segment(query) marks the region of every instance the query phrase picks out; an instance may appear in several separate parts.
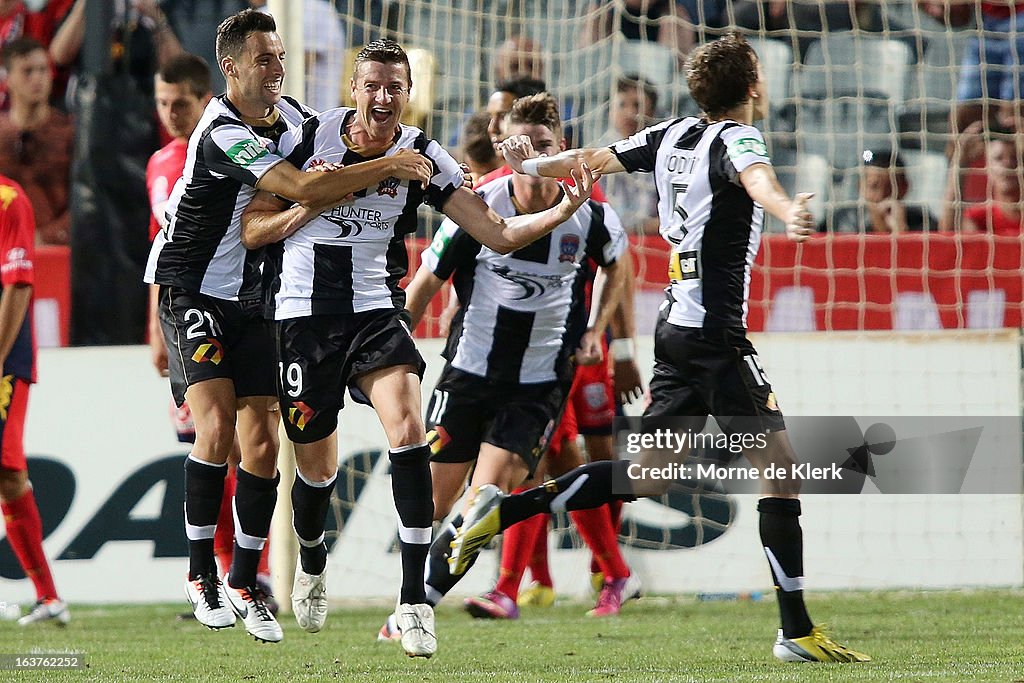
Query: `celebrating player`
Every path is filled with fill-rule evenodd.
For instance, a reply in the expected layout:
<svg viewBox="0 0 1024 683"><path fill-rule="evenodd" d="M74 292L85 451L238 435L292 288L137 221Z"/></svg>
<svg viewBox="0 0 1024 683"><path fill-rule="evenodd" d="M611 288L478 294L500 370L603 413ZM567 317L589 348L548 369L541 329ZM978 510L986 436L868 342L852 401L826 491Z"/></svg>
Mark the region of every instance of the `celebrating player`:
<svg viewBox="0 0 1024 683"><path fill-rule="evenodd" d="M444 149L418 129L399 124L412 87L408 56L394 40L378 40L364 47L356 57L351 86L356 108L336 108L311 119L281 139L281 154L306 170L327 164L373 164L411 153L433 166L427 178L383 177L345 203L321 214L300 206L290 208L269 193L261 193L245 212L243 238L249 246L265 244L283 232L293 231L284 242L279 290L275 297L281 373L280 396L288 436L294 443L299 474L292 492L295 528L301 546L292 599L298 622L306 631L319 631L326 617L324 523L337 467L337 425L346 387L356 401L373 405L389 441L393 492L398 513L403 575L396 615L407 655L429 657L436 651L433 612L424 595L423 572L430 541L433 512L428 446L420 410L420 381L424 365L402 316L406 295L398 285L408 266L404 237L415 231L417 206L424 202L442 211L475 238L501 254L514 251L545 235L572 216L588 198L594 178L584 164L570 170L577 187L567 187L560 201L538 213L502 218L463 184L463 171Z"/></svg>
<svg viewBox="0 0 1024 683"><path fill-rule="evenodd" d="M418 155L396 155L352 169L304 174L273 152L280 135L312 114L280 93L285 73L283 46L272 17L251 9L228 17L218 28L216 47L219 65L227 81L227 93L210 101L189 143L185 170L166 203L168 226L155 237L146 272L146 282L160 285L160 318L168 350L172 392L179 405L187 398L195 421L196 442L185 463L186 525L190 555L186 592L198 621L213 629L232 626L238 613L251 636L266 642L279 642L284 635L266 604L266 594L256 583L257 568L276 500L277 419L273 337L261 311L262 250L248 250L241 244L241 213L258 187L300 203L304 209L322 211L357 190L390 177L427 180L431 172L429 162ZM222 585L217 576L213 538L237 421L241 455L234 503L235 547L227 581Z"/></svg>
<svg viewBox="0 0 1024 683"><path fill-rule="evenodd" d="M528 137L506 140L506 157L515 168L531 175L557 177L583 160L601 173L653 171L658 191L661 234L672 247L666 304L655 335L655 366L647 417L716 415L723 430L733 431L739 422L752 423L767 433L767 448L745 452L756 467L780 466L787 469L796 461L775 396L745 331L746 293L766 211L783 221L790 239L805 241L814 229L805 193L791 200L777 182L761 133L751 125L767 111L766 85L755 52L738 34L732 34L698 48L686 62L688 87L706 116L677 119L652 126L607 148L568 151L552 158L532 158ZM803 555L798 481L764 479L764 496L759 503L761 541L776 585L782 623L772 652L783 661L851 662L871 659L832 640L808 617L803 598ZM480 491L452 548L452 573L463 572L483 543L506 526L540 512L589 508L615 498L630 500L637 493L650 494L635 483L633 494L612 493L613 471L628 462L613 463L593 463L522 494L505 498L494 486Z"/></svg>
<svg viewBox="0 0 1024 683"><path fill-rule="evenodd" d="M464 310L450 334L446 365L427 409L434 489L434 518L443 519L464 490L464 483L471 470L473 487L492 484L507 492L523 482L535 468L567 396L572 380L571 356L584 365L602 362L601 339L625 281L618 261L626 249L626 238L615 214L607 204L589 200L548 236L509 254L495 253L449 219L441 225L409 290L409 311L417 324L429 302L448 278L452 278ZM555 180L531 178L520 174L496 179L476 191L496 214L509 218L532 211L545 211L563 201L560 186ZM557 102L545 93L518 99L507 117L511 132L528 136L537 150L547 154L564 147ZM435 605L456 583L447 568L447 551L455 531L451 524L432 542L427 581L427 600ZM589 322L582 293L590 258L600 267ZM509 597L492 593L494 608L510 614L516 605Z"/></svg>

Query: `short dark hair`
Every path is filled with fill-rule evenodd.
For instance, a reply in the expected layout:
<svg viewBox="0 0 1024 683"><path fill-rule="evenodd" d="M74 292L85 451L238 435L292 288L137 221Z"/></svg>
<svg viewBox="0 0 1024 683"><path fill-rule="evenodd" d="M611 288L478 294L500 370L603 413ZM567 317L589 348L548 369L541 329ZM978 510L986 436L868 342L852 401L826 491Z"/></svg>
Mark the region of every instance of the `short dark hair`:
<svg viewBox="0 0 1024 683"><path fill-rule="evenodd" d="M554 97L546 92L542 92L537 94L517 99L513 102L512 107L507 116L507 122L511 125L515 124L540 125L547 127L558 135L562 132L562 124L558 104Z"/></svg>
<svg viewBox="0 0 1024 683"><path fill-rule="evenodd" d="M383 38L371 42L364 46L356 55L353 67L353 80L355 80L360 65L365 62L376 62L384 64L404 64L406 69L410 88L412 84L411 68L408 55L399 43L391 39Z"/></svg>
<svg viewBox="0 0 1024 683"><path fill-rule="evenodd" d="M245 9L225 19L218 27L216 38L216 56L219 64L225 57L237 58L241 54L248 36L254 33L268 33L277 31L276 22L271 15L252 9Z"/></svg>
<svg viewBox="0 0 1024 683"><path fill-rule="evenodd" d="M47 51L46 49L40 42L28 37L20 37L10 42L3 47L2 56L4 68L10 69L12 63L15 58L20 58L39 50Z"/></svg>
<svg viewBox="0 0 1024 683"><path fill-rule="evenodd" d="M472 115L463 129L463 139L462 146L465 156L475 163L480 164L486 164L496 159L496 153L488 129L491 117L486 111L481 111Z"/></svg>
<svg viewBox="0 0 1024 683"><path fill-rule="evenodd" d="M495 92L506 92L512 94L515 99L535 95L546 91L547 90L545 81L528 76L523 76L515 78L504 80L497 83L495 87Z"/></svg>
<svg viewBox="0 0 1024 683"><path fill-rule="evenodd" d="M708 116L719 116L748 100L749 90L758 82L757 58L753 49L738 32L730 32L725 36L696 48L686 60L685 73L691 96Z"/></svg>
<svg viewBox="0 0 1024 683"><path fill-rule="evenodd" d="M638 89L643 91L645 100L649 102L652 110L657 109L658 98L658 94L653 84L638 74L628 74L619 78L616 84L616 93L623 93L630 92Z"/></svg>
<svg viewBox="0 0 1024 683"><path fill-rule="evenodd" d="M183 84L187 85L191 94L197 98L202 97L211 91L211 75L210 70L205 60L199 56L188 53L183 53L172 58L158 70L157 75L163 82L170 84Z"/></svg>

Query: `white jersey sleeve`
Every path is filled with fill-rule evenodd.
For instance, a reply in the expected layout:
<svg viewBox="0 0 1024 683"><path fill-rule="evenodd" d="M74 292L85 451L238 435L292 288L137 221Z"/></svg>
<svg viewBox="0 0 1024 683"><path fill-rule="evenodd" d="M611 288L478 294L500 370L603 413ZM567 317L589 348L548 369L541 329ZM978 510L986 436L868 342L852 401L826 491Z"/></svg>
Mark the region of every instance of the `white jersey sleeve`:
<svg viewBox="0 0 1024 683"><path fill-rule="evenodd" d="M203 153L207 166L215 177L228 177L247 185L254 187L262 176L271 168L285 160L271 151L265 139L255 136L252 131L243 125L229 125L220 125L209 133L203 142Z"/></svg>
<svg viewBox="0 0 1024 683"><path fill-rule="evenodd" d="M591 201L592 217L590 228L587 236L586 247L587 255L602 267L614 264L626 250L628 241L620 220L613 208L607 203Z"/></svg>
<svg viewBox="0 0 1024 683"><path fill-rule="evenodd" d="M464 184L463 172L457 161L442 147L435 140L429 140L421 153L428 157L433 162L434 172L428 185L425 189L424 202L440 212L443 206L451 195Z"/></svg>
<svg viewBox="0 0 1024 683"><path fill-rule="evenodd" d="M747 168L757 163L771 164L764 138L759 130L755 127L743 125L737 125L723 130L720 137L725 145L725 153L720 170L730 181L738 185L739 181L738 176Z"/></svg>
<svg viewBox="0 0 1024 683"><path fill-rule="evenodd" d="M658 150L667 130L683 119L673 119L646 128L625 139L612 144L610 148L627 172L649 172L654 171Z"/></svg>
<svg viewBox="0 0 1024 683"><path fill-rule="evenodd" d="M473 267L481 248L479 243L450 219L445 219L439 227L431 243L423 252L421 256L422 263L429 268L434 275L443 280L449 279L459 267Z"/></svg>

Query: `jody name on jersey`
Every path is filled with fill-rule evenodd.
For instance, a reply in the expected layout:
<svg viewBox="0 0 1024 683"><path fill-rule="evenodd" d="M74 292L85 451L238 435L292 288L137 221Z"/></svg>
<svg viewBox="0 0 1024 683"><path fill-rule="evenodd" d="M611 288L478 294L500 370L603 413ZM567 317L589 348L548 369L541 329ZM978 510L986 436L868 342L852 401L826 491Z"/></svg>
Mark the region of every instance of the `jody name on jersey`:
<svg viewBox="0 0 1024 683"><path fill-rule="evenodd" d="M145 282L172 286L222 299L256 298L260 296L263 250L247 251L241 242L241 214L256 193L255 185L266 172L282 160L276 153L276 140L287 130L296 126L312 113L290 98L283 98L276 106L279 116L275 123L264 128L255 128L243 122L237 109L222 95L211 100L190 139L182 176L176 183L166 206L168 228L155 235L145 275Z"/></svg>
<svg viewBox="0 0 1024 683"><path fill-rule="evenodd" d="M436 142L430 139L418 128L402 125L386 155L391 155L402 149L414 149L433 161L434 175L425 189L417 180L412 182L391 177L356 193L352 200L322 214L304 226L285 241L275 316L279 320L318 314L344 314L386 308L403 308L405 299L399 282L409 269L404 237L416 231L417 207L424 202L439 210L455 190L463 185L463 175L458 163ZM305 171L330 163L349 165L369 160L358 152L343 132L355 109L338 107L306 120L300 128L286 134L280 141L281 153L293 164Z"/></svg>
<svg viewBox="0 0 1024 683"><path fill-rule="evenodd" d="M582 262L591 258L600 266L612 265L624 252L628 241L616 213L605 203L589 200L550 234L506 256L481 245L449 219L442 223L430 247L423 254L423 261L441 280L455 275L456 290L465 310L455 352L450 361L453 367L491 380L518 383L550 382L560 377L559 364L572 350L583 330L572 324L574 318L585 322L584 289L587 274ZM517 214L513 199L512 178L506 175L475 190L498 215L508 218Z"/></svg>
<svg viewBox="0 0 1024 683"><path fill-rule="evenodd" d="M757 128L732 121L709 123L697 118L689 117L667 121L645 129L610 147L627 171L653 171L659 197L658 210L662 236L672 247L669 270L671 306L668 322L685 327L745 327L750 273L760 242L765 209L751 199L739 181L739 173L755 163L771 164L763 138Z"/></svg>

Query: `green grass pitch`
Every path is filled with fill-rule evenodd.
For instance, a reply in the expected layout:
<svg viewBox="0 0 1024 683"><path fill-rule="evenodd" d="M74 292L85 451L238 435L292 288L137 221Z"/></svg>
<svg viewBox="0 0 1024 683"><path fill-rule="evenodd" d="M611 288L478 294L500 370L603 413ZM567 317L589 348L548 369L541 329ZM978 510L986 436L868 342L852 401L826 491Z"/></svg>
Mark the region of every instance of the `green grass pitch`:
<svg viewBox="0 0 1024 683"><path fill-rule="evenodd" d="M490 681L595 681L621 683L671 681L879 681L1024 683L1024 592L1017 589L955 592L861 592L821 594L808 598L811 615L830 624L837 639L875 657L867 664L785 664L772 659L771 647L778 621L775 602L699 603L690 598L649 598L627 604L619 618L601 621L584 617L588 604L558 604L554 608L526 610L517 622L475 621L452 604L438 609L439 653L431 660L407 660L397 644L378 644L374 638L388 608L332 607L325 630L315 635L303 634L290 616L284 617L285 641L275 645L255 643L240 626L215 633L174 617L188 605L122 606L72 606L73 622L64 630L47 624L24 629L11 622L0 622L0 655L38 650L84 652L87 670L57 672L0 671L1 681L403 681L448 683Z"/></svg>

